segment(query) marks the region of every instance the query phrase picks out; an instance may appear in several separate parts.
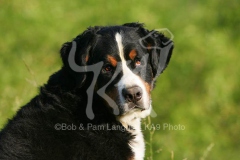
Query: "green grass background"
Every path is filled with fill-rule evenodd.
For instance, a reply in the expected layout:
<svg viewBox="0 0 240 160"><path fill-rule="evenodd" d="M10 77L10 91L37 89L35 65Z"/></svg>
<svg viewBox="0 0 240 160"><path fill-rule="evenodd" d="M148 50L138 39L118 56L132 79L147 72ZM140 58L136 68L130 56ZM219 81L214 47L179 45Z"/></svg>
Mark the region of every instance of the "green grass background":
<svg viewBox="0 0 240 160"><path fill-rule="evenodd" d="M174 34L175 49L169 66L158 80L157 87L153 93L153 107L158 116L151 119L153 125L161 125L161 130L156 129L151 141L153 157L151 155L151 146L147 145L146 159L152 158L156 160L160 159L189 160L201 159L216 160L223 159L240 160L240 90L239 86L240 76L240 58L239 54L240 48L240 2L236 0L227 1L219 0L204 0L200 1L174 0L163 1L151 0L96 1L92 0L86 1L78 0L66 1L62 0L54 1L17 0L13 1L0 0L0 123L2 129L8 118L12 117L20 107L29 101L38 91L39 86L45 83L50 75L61 67L61 62L59 56L59 49L63 43L70 40L89 26L120 24L139 21L145 23L148 29L168 28ZM163 129L163 123L174 125L183 125L186 130L175 130ZM150 130L144 130L146 141L150 139Z"/></svg>

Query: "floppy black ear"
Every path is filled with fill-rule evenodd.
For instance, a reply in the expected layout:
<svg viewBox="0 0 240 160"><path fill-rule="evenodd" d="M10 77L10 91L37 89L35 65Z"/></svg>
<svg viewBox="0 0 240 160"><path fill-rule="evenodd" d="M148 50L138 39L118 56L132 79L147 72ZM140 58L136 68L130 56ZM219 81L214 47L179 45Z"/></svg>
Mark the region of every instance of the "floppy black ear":
<svg viewBox="0 0 240 160"><path fill-rule="evenodd" d="M70 63L74 63L79 66L86 66L89 59L89 53L94 43L95 39L95 34L98 29L98 27L93 27L95 28L89 28L81 34L74 38L72 42L67 42L63 44L61 49L60 52L63 64L63 67L69 71L69 72L74 78L76 82L77 86L81 86L85 81L86 77L86 72L79 72L75 70L71 67L73 65ZM74 58L74 62L70 61L69 59L70 53L73 49L73 47L76 47L75 49ZM73 46L73 43L77 45L75 46Z"/></svg>
<svg viewBox="0 0 240 160"><path fill-rule="evenodd" d="M166 68L169 63L170 59L171 59L172 51L174 47L173 45L173 41L166 37L161 33L160 33L157 31L151 31L145 36L147 44L147 49L149 53L149 57L151 66L152 67L153 75L154 79L156 79Z"/></svg>
<svg viewBox="0 0 240 160"><path fill-rule="evenodd" d="M81 34L79 35L75 38L73 40L76 44L76 51L75 58L74 58L77 65L82 66L86 65L88 59L89 53L90 50L94 42L95 36L97 34L95 34L98 28L96 27L92 28L89 28ZM64 66L69 66L69 60L68 62L70 51L72 48L72 42L67 42L63 44L61 49L60 51L62 59Z"/></svg>

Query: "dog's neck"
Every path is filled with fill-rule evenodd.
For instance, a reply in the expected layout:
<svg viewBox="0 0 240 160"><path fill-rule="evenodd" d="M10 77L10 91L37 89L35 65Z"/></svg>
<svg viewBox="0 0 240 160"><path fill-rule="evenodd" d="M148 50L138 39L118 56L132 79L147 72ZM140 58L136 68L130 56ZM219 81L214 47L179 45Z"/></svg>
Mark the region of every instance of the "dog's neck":
<svg viewBox="0 0 240 160"><path fill-rule="evenodd" d="M128 131L133 135L134 135L134 137L129 143L129 145L132 149L133 154L134 152L134 160L143 160L144 158L145 149L145 145L143 135L141 129L141 119L140 117L136 117L136 115L132 113L133 114L129 114L117 117L117 118L126 129Z"/></svg>

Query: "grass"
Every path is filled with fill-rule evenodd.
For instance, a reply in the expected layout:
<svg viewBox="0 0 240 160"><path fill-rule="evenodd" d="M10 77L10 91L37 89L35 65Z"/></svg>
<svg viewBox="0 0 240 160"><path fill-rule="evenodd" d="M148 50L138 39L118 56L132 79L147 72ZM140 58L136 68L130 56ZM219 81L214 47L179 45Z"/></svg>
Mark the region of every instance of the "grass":
<svg viewBox="0 0 240 160"><path fill-rule="evenodd" d="M0 129L6 123L7 119L12 117L19 108L30 100L38 91L38 87L46 82L49 76L61 67L61 62L59 56L59 49L64 42L70 40L89 26L99 25L120 24L128 22L144 22L149 29L168 28L174 35L175 48L169 67L159 78L157 86L152 95L154 112L158 115L150 120L152 124L163 126L165 123L173 125L184 125L186 130L173 130L165 129L155 130L153 135L148 130L144 130L146 140L153 139L147 147L146 158L149 157L154 160L161 159L212 159L225 159L238 160L240 147L240 121L239 117L240 91L239 85L240 73L239 53L240 47L240 34L239 30L240 26L240 2L236 0L227 3L223 1L205 0L201 1L171 0L165 2L152 0L146 1L141 0L121 1L81 1L74 0L70 2L61 0L57 1L41 1L19 0L17 1L1 1L0 18L1 25L0 30L0 69L1 73L0 84Z"/></svg>

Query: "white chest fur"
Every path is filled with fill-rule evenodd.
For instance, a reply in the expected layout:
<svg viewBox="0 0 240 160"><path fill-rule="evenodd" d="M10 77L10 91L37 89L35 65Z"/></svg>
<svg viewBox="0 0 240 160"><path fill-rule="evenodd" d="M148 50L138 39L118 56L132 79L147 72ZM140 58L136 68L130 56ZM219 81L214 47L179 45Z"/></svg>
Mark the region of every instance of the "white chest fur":
<svg viewBox="0 0 240 160"><path fill-rule="evenodd" d="M143 135L141 129L141 125L140 118L136 118L138 119L134 119L134 121L137 121L135 125L134 127L133 125L134 130L130 130L130 131L134 136L135 134L135 138L132 141L131 140L129 145L130 145L134 154L134 159L137 160L142 160L144 159L145 151L145 145Z"/></svg>
<svg viewBox="0 0 240 160"><path fill-rule="evenodd" d="M125 128L128 128L128 131L132 133L135 136L133 140L130 141L129 146L131 147L134 154L134 160L142 160L144 159L145 151L145 145L143 135L141 129L141 118L137 118L131 114L130 115L126 115L121 117L119 117L119 120ZM133 128L129 129L129 127L130 126Z"/></svg>

